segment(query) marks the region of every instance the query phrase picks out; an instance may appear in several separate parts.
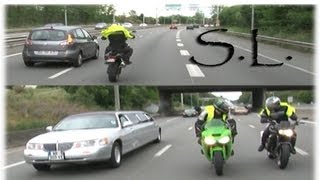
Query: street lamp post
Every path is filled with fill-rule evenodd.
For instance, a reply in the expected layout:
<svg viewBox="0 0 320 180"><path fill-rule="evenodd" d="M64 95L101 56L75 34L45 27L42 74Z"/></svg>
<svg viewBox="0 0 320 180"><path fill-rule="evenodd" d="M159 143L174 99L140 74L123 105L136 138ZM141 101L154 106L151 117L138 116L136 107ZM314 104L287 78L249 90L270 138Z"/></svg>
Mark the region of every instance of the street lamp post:
<svg viewBox="0 0 320 180"><path fill-rule="evenodd" d="M65 22L65 26L67 26L67 6L64 6L64 10Z"/></svg>
<svg viewBox="0 0 320 180"><path fill-rule="evenodd" d="M254 5L252 5L252 9L251 20L251 30L255 29L254 28Z"/></svg>

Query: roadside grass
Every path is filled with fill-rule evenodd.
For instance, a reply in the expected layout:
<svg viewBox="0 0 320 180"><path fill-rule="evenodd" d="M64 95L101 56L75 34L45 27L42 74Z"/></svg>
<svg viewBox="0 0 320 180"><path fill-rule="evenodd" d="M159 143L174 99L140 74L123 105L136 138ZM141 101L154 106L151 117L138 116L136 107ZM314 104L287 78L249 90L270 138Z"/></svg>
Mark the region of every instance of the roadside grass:
<svg viewBox="0 0 320 180"><path fill-rule="evenodd" d="M6 107L6 127L7 131L23 130L44 127L50 125L55 125L58 121L67 116L73 114L84 112L92 111L96 111L103 110L99 107L94 105L84 105L76 102L72 102L69 97L70 96L64 89L60 88L38 88L34 89L11 89L7 90Z"/></svg>

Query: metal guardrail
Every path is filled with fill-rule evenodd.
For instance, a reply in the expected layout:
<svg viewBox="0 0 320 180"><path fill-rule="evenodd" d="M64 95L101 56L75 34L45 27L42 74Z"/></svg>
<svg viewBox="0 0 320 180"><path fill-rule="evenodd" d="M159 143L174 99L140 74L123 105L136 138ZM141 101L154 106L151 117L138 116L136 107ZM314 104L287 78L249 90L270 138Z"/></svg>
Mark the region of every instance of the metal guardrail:
<svg viewBox="0 0 320 180"><path fill-rule="evenodd" d="M257 35L257 41L265 41L270 42L287 45L295 46L303 48L305 48L313 50L315 49L315 44L313 43L304 42L291 40L278 38L267 36L261 35ZM226 33L234 35L243 37L250 38L252 37L252 34L236 32L232 31L227 31Z"/></svg>

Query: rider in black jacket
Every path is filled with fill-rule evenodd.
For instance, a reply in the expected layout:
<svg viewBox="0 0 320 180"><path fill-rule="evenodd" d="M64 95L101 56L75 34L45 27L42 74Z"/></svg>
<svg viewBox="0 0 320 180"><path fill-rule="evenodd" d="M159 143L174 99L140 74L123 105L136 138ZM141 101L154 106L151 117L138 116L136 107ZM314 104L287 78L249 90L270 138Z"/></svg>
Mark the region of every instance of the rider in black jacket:
<svg viewBox="0 0 320 180"><path fill-rule="evenodd" d="M268 123L270 119L272 120L276 120L278 124L281 121L287 121L290 119L297 122L297 117L295 113L295 108L284 102L281 102L280 98L273 96L266 99L266 106L260 113L261 118L260 121L262 123ZM267 127L264 131L261 140L261 144L258 149L259 153L260 152L265 148L265 144L270 134L269 128ZM291 139L291 143L293 148L291 153L296 154L295 146L296 140L297 135L295 131Z"/></svg>

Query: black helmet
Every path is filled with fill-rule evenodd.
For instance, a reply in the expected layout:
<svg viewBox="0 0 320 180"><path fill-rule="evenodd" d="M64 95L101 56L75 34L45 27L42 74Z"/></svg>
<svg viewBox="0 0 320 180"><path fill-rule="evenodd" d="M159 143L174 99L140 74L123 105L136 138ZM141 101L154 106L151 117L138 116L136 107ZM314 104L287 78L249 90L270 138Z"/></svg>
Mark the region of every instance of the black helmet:
<svg viewBox="0 0 320 180"><path fill-rule="evenodd" d="M222 113L228 113L229 111L229 107L230 109L229 103L224 99L220 97L219 98L215 98L213 102L213 106L219 111Z"/></svg>
<svg viewBox="0 0 320 180"><path fill-rule="evenodd" d="M202 111L201 107L199 106L195 106L194 109L195 111L200 112Z"/></svg>
<svg viewBox="0 0 320 180"><path fill-rule="evenodd" d="M273 96L268 98L267 98L265 102L267 108L271 111L277 110L280 106L281 101L279 97Z"/></svg>

